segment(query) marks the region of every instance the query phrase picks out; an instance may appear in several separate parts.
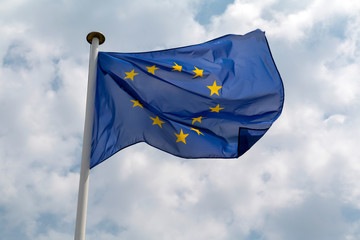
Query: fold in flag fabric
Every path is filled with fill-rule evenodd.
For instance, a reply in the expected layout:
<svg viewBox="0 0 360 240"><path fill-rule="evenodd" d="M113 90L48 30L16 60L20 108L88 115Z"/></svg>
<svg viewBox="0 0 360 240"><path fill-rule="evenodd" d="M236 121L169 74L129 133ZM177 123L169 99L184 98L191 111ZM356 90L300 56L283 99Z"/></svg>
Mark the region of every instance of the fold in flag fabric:
<svg viewBox="0 0 360 240"><path fill-rule="evenodd" d="M185 158L236 158L243 154L264 135L281 113L284 100L284 91L282 81L271 54L264 32L256 30L245 35L227 35L201 44L159 51L132 53L99 52L98 56L91 152L90 169L102 162L120 150L135 143L142 142L174 155Z"/></svg>

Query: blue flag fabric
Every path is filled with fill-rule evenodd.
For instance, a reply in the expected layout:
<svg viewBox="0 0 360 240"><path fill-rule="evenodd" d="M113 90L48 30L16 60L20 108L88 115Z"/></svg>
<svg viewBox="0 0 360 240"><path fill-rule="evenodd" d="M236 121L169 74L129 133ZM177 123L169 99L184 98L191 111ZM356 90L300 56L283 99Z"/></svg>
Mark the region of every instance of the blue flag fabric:
<svg viewBox="0 0 360 240"><path fill-rule="evenodd" d="M261 30L256 30L245 35L228 35L197 45L159 51L136 53L122 53L100 52L98 56L91 157L90 162L91 168L102 162L123 148L139 142L143 142L164 151L183 158L236 158L243 154L261 138L279 116L283 108L284 92L282 80L273 60L265 35Z"/></svg>

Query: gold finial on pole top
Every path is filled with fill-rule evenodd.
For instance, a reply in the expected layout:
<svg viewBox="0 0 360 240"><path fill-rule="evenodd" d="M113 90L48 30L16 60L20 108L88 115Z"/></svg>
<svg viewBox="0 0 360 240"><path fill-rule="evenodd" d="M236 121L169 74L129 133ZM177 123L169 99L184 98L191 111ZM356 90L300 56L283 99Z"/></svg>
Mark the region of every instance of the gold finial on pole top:
<svg viewBox="0 0 360 240"><path fill-rule="evenodd" d="M99 45L100 45L105 42L105 36L100 32L90 32L87 36L86 38L90 45L91 43L92 45L92 39L94 38L98 38L99 40Z"/></svg>

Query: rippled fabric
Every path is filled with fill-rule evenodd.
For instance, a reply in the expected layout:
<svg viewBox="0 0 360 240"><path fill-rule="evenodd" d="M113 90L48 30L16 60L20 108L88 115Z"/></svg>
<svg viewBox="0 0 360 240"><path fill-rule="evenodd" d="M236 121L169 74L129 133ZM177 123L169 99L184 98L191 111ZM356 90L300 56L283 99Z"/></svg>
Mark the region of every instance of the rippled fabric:
<svg viewBox="0 0 360 240"><path fill-rule="evenodd" d="M227 35L201 44L178 48L158 51L135 53L122 53L100 52L98 56L91 159L90 164L91 169L123 148L139 142L143 142L164 151L183 158L236 158L243 154L262 137L281 113L284 100L284 92L282 80L273 60L265 35L261 30L256 30L245 35Z"/></svg>

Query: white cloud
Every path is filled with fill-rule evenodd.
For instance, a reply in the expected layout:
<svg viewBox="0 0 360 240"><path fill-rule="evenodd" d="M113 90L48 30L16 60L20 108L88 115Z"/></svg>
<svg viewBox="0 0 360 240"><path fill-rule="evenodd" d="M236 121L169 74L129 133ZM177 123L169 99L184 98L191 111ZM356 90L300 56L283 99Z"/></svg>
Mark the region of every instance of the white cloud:
<svg viewBox="0 0 360 240"><path fill-rule="evenodd" d="M196 43L227 33L243 34L257 28L265 30L276 62L284 81L286 98L284 112L265 137L240 159L233 161L210 160L198 161L184 161L141 144L127 148L91 171L87 234L89 239L286 239L359 239L360 206L358 185L360 170L358 144L360 118L359 113L359 41L360 5L354 1L236 1L228 6L223 14L213 17L205 27L194 20L202 1L163 1L92 2L86 5L82 2L2 1L0 5L0 29L2 33L0 44L0 186L0 234L7 239L72 239L74 224L84 115L89 47L85 40L86 33L93 30L103 31L108 39L100 50L119 51L148 50Z"/></svg>
<svg viewBox="0 0 360 240"><path fill-rule="evenodd" d="M273 0L252 2L237 0L231 5L229 5L226 11L223 15L214 17L210 29L213 34L237 33L242 34L253 30L259 28L267 32L268 36L279 38L284 38L291 42L303 41L303 39L312 38L308 34L312 27L319 23L327 25L333 21L333 19L341 16L352 17L356 17L358 13L359 5L354 3L354 1L332 1L330 2L321 0L313 1L302 1L301 4L294 1L290 4L289 1L277 1Z"/></svg>

